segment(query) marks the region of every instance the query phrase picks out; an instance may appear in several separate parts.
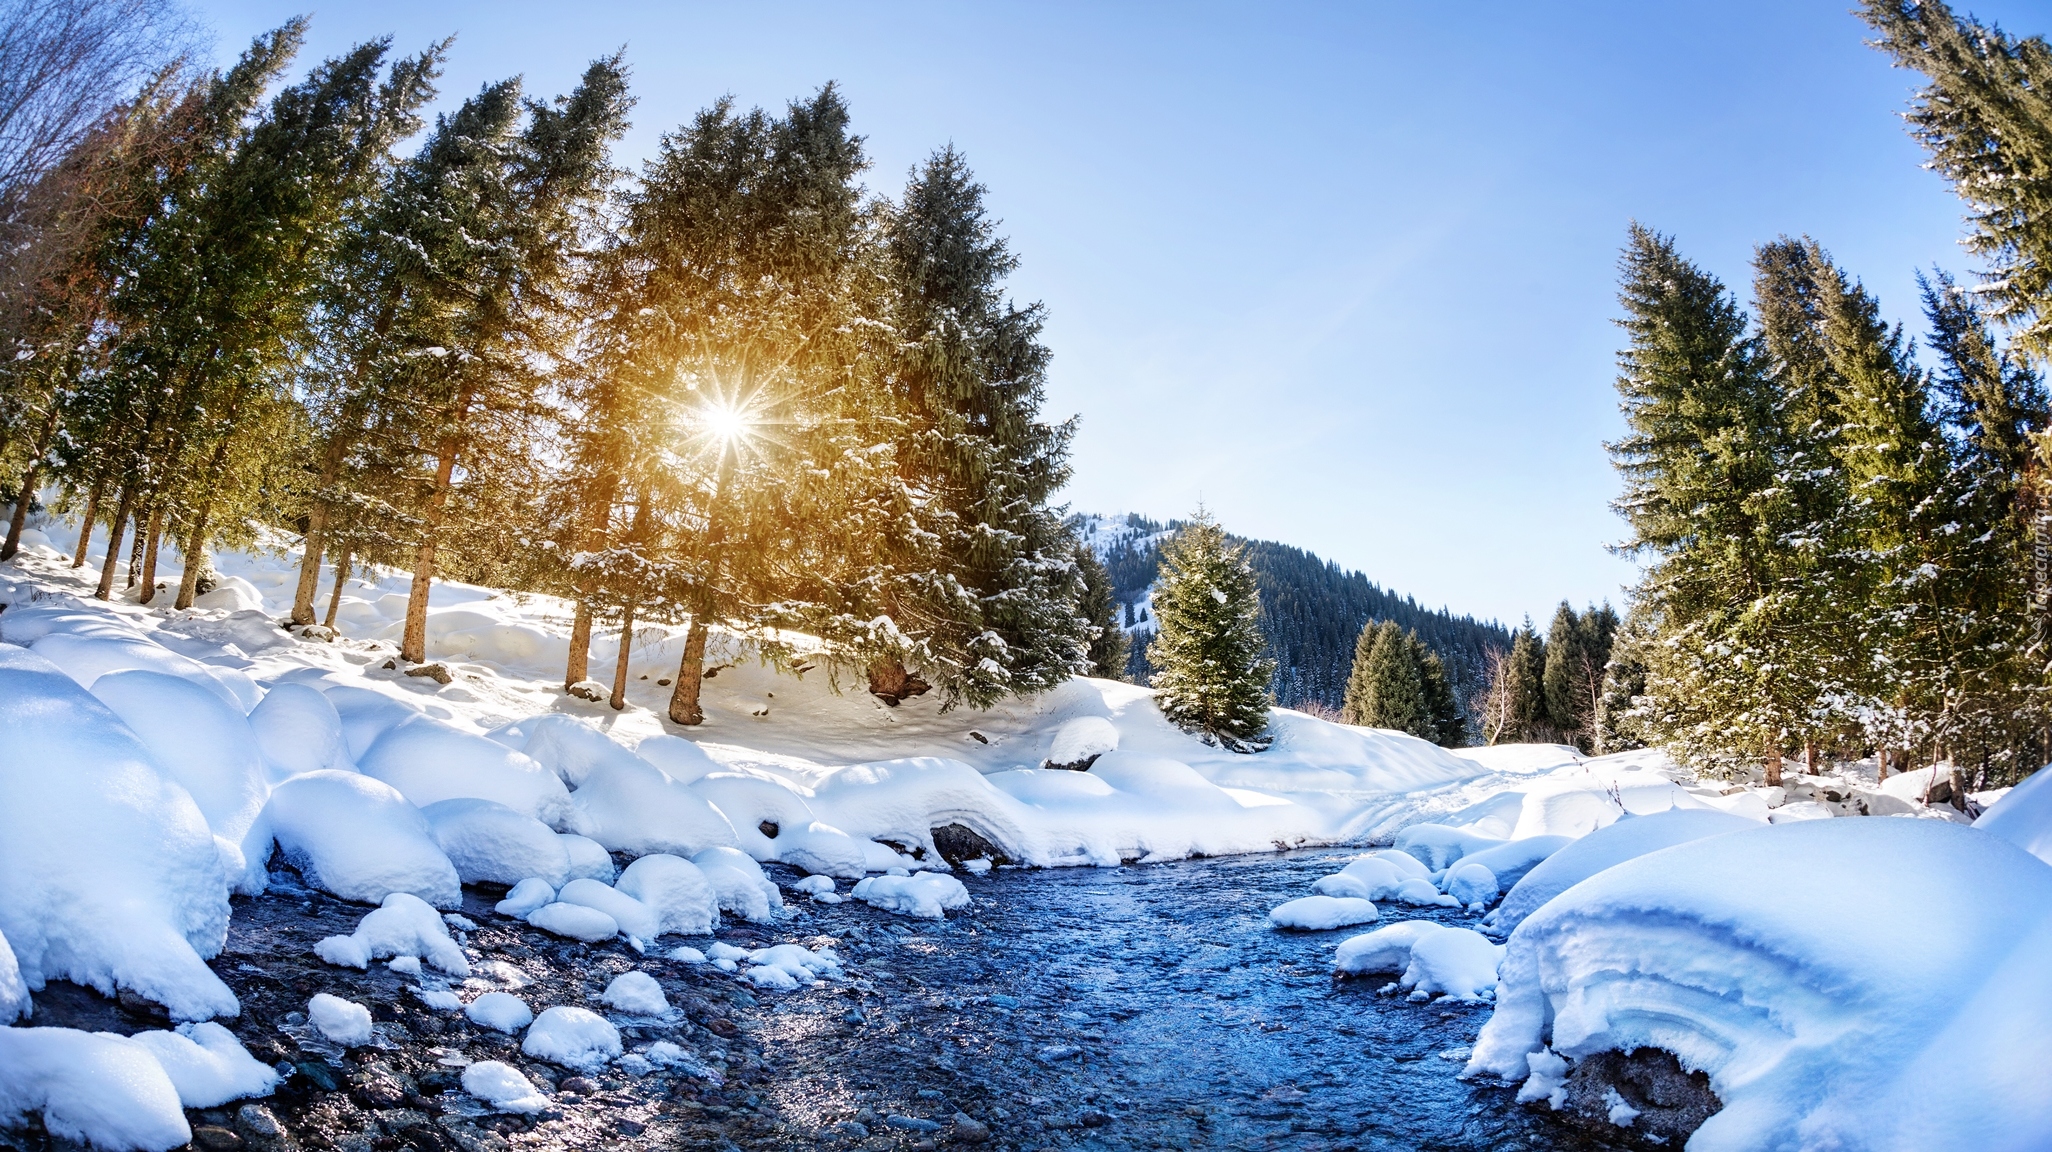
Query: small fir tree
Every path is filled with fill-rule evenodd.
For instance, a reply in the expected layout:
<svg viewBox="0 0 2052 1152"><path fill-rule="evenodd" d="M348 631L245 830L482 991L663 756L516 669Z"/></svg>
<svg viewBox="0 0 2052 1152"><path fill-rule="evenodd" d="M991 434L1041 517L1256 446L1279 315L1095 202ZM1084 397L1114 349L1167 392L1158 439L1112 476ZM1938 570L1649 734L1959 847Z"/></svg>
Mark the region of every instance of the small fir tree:
<svg viewBox="0 0 2052 1152"><path fill-rule="evenodd" d="M1258 625L1260 605L1252 570L1215 520L1203 508L1163 547L1161 573L1153 600L1159 631L1148 649L1158 706L1172 723L1236 752L1255 752L1268 747L1268 687L1275 665L1264 656L1265 642Z"/></svg>
<svg viewBox="0 0 2052 1152"><path fill-rule="evenodd" d="M1413 632L1407 633L1407 645L1418 670L1423 703L1431 734L1427 737L1443 747L1452 748L1466 746L1466 719L1444 664L1440 657Z"/></svg>
<svg viewBox="0 0 2052 1152"><path fill-rule="evenodd" d="M1510 739L1515 742L1544 741L1552 735L1553 727L1545 700L1544 683L1546 648L1545 641L1537 635L1528 618L1514 636L1506 673L1507 683Z"/></svg>
<svg viewBox="0 0 2052 1152"><path fill-rule="evenodd" d="M1119 623L1120 605L1115 598L1109 574L1087 545L1077 545L1076 560L1081 574L1083 588L1079 610L1084 619L1097 630L1088 647L1089 675L1107 679L1123 679L1128 661L1128 640Z"/></svg>

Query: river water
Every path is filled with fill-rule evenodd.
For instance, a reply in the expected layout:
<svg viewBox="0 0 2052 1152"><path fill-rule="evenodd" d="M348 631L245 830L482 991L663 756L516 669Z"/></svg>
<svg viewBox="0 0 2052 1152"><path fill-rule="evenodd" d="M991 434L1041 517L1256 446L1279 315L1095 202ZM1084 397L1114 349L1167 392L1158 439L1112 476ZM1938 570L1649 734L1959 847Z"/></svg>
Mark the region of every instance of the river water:
<svg viewBox="0 0 2052 1152"><path fill-rule="evenodd" d="M756 1034L773 1065L770 1094L795 1136L859 1146L903 1146L921 1135L905 1121L948 1122L957 1111L990 1127L991 1143L1026 1148L1475 1149L1600 1147L1513 1100L1507 1088L1465 1084L1455 1077L1489 1008L1419 1003L1376 991L1388 978L1335 982L1329 965L1335 944L1363 928L1310 933L1276 931L1265 918L1272 905L1301 894L1356 853L1314 850L1108 869L1006 870L967 880L975 903L943 924L903 919L853 903L803 908L802 930L836 937L856 979L849 985L763 1004ZM1383 922L1423 915L1449 923L1471 923L1464 913L1391 904Z"/></svg>

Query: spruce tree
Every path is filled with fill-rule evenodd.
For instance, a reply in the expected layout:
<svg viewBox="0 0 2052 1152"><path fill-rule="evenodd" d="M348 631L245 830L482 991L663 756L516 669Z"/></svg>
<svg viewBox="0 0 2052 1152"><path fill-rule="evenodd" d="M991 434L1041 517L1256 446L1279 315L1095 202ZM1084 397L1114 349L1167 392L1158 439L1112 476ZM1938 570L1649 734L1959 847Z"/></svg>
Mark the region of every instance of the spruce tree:
<svg viewBox="0 0 2052 1152"><path fill-rule="evenodd" d="M1409 632L1406 639L1420 679L1422 699L1429 733L1422 731L1418 733L1443 747L1456 748L1467 745L1466 718L1441 658L1413 632Z"/></svg>
<svg viewBox="0 0 2052 1152"><path fill-rule="evenodd" d="M1395 622L1386 621L1376 628L1376 638L1369 652L1364 697L1358 702L1357 710L1365 726L1395 730L1428 739L1436 738L1436 729L1428 709L1420 667L1410 639Z"/></svg>
<svg viewBox="0 0 2052 1152"><path fill-rule="evenodd" d="M1163 548L1161 575L1153 596L1159 631L1149 647L1157 705L1172 723L1236 752L1256 752L1268 746L1268 684L1273 671L1258 624L1260 606L1254 578L1241 551L1202 507Z"/></svg>
<svg viewBox="0 0 2052 1152"><path fill-rule="evenodd" d="M1533 628L1529 619L1513 635L1512 647L1507 659L1507 688L1510 719L1509 728L1515 742L1535 742L1551 740L1555 734L1545 696L1546 643Z"/></svg>
<svg viewBox="0 0 2052 1152"><path fill-rule="evenodd" d="M1341 705L1341 719L1343 723L1365 726L1372 726L1368 717L1373 713L1373 690L1372 655L1382 630L1382 623L1371 618L1360 630L1354 642L1353 658Z"/></svg>
<svg viewBox="0 0 2052 1152"><path fill-rule="evenodd" d="M1548 632L1542 675L1542 686L1549 722L1564 738L1579 741L1589 722L1589 702L1583 677L1588 656L1584 644L1584 625L1567 601L1558 606Z"/></svg>
<svg viewBox="0 0 2052 1152"><path fill-rule="evenodd" d="M1120 626L1118 602L1115 598L1108 573L1086 544L1076 546L1076 560L1082 580L1080 611L1084 619L1097 630L1089 645L1087 656L1091 666L1088 675L1109 679L1123 679L1128 661L1128 641Z"/></svg>

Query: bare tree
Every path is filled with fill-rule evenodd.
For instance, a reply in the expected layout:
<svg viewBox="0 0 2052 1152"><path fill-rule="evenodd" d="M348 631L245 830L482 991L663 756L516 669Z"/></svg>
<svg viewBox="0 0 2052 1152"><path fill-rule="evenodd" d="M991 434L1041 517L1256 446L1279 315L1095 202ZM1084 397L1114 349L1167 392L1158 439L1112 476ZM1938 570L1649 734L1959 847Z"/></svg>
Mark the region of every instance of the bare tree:
<svg viewBox="0 0 2052 1152"><path fill-rule="evenodd" d="M1469 701L1468 711L1479 720L1485 744L1492 746L1498 743L1513 724L1513 691L1511 682L1513 669L1508 654L1500 647L1490 646L1483 653L1484 682Z"/></svg>
<svg viewBox="0 0 2052 1152"><path fill-rule="evenodd" d="M0 0L0 219L11 218L32 186L142 83L196 45L196 27L175 0Z"/></svg>

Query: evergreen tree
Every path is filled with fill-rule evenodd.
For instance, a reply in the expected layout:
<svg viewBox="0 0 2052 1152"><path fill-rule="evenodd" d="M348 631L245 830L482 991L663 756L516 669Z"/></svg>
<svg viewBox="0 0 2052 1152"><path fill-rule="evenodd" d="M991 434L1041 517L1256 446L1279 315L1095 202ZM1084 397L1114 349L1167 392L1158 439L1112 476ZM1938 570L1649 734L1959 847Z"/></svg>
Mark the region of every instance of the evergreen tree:
<svg viewBox="0 0 2052 1152"><path fill-rule="evenodd" d="M1268 683L1274 667L1263 655L1265 644L1258 627L1259 601L1254 577L1241 552L1203 508L1162 549L1162 574L1153 599L1160 628L1149 649L1157 704L1170 721L1234 751L1253 752L1268 746Z"/></svg>
<svg viewBox="0 0 2052 1152"><path fill-rule="evenodd" d="M1590 721L1590 709L1583 676L1589 655L1584 644L1585 632L1582 620L1564 600L1558 607L1548 632L1541 681L1548 723L1565 738L1579 742Z"/></svg>
<svg viewBox="0 0 2052 1152"><path fill-rule="evenodd" d="M1373 712L1373 653L1382 633L1383 623L1371 620L1361 627L1355 639L1352 662L1340 709L1340 718L1343 723L1366 726L1372 726L1368 718Z"/></svg>
<svg viewBox="0 0 2052 1152"><path fill-rule="evenodd" d="M1429 713L1419 662L1409 637L1392 621L1374 627L1374 637L1358 682L1359 690L1349 701L1343 715L1349 722L1371 727L1400 731L1427 739L1437 738L1434 717Z"/></svg>
<svg viewBox="0 0 2052 1152"><path fill-rule="evenodd" d="M1647 742L1635 709L1647 690L1648 668L1647 646L1652 642L1652 631L1643 615L1635 610L1619 627L1610 645L1609 656L1604 668L1592 752L1601 755L1644 747Z"/></svg>
<svg viewBox="0 0 2052 1152"><path fill-rule="evenodd" d="M1098 630L1089 643L1088 658L1091 666L1088 675L1109 679L1123 679L1128 659L1128 641L1120 627L1119 604L1114 598L1109 574L1087 546L1079 544L1076 549L1076 561L1081 575L1083 591L1080 607L1082 617Z"/></svg>
<svg viewBox="0 0 2052 1152"><path fill-rule="evenodd" d="M1957 16L1943 0L1863 0L1862 15L1881 35L1875 43L1899 66L1923 72L1928 81L1907 114L1912 134L1930 151L1933 167L1950 182L1970 207L1968 249L1990 262L1989 281L1980 293L1991 305L1992 318L2015 329L2020 347L2041 356L2052 356L2052 214L2045 207L2052 190L2052 49L2041 36L2017 39L1969 17Z"/></svg>
<svg viewBox="0 0 2052 1152"><path fill-rule="evenodd" d="M1506 683L1509 717L1509 731L1513 740L1523 742L1541 742L1551 740L1555 734L1545 699L1546 644L1533 628L1528 617L1520 629L1513 633L1512 647L1507 658Z"/></svg>
<svg viewBox="0 0 2052 1152"><path fill-rule="evenodd" d="M1447 748L1463 747L1467 744L1466 718L1440 657L1413 632L1406 634L1407 646L1418 673L1427 731L1416 733Z"/></svg>

